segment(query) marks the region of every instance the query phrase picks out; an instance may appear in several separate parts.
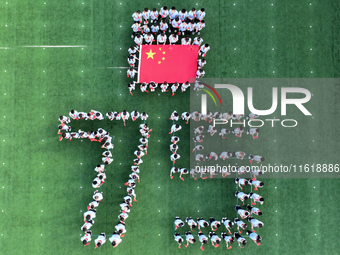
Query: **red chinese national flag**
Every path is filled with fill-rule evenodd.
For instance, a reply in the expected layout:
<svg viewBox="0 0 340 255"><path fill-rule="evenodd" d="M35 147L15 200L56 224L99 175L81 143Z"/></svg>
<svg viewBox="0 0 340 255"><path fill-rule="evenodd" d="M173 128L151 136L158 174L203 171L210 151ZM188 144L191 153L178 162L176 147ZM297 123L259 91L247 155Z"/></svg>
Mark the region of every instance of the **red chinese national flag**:
<svg viewBox="0 0 340 255"><path fill-rule="evenodd" d="M137 82L140 83L153 81L157 83L163 83L165 80L169 83L176 83L174 82L182 83L187 81L191 82L196 77L198 53L199 49L198 45L141 45L139 60L138 77Z"/></svg>

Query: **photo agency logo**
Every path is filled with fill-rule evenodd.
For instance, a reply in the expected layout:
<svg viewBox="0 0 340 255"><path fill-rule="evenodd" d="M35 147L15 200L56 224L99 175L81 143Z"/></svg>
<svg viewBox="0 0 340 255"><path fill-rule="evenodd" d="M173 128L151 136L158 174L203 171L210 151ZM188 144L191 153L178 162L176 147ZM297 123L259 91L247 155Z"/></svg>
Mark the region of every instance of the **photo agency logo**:
<svg viewBox="0 0 340 255"><path fill-rule="evenodd" d="M311 100L311 92L307 89L300 87L281 87L280 90L281 94L280 103L280 112L282 119L265 117L274 113L278 107L278 95L279 87L272 87L271 92L267 91L271 94L271 107L267 109L256 109L254 106L254 98L253 87L247 87L247 105L250 115L241 122L239 121L235 122L238 116L244 116L245 112L245 96L242 90L238 86L231 84L215 84L212 86L202 82L199 82L195 85L202 91L207 93L201 93L201 111L202 115L206 115L208 111L207 106L207 94L211 97L214 102L215 106L218 106L215 99L211 92L206 89L207 88L211 90L215 94L219 101L221 106L223 106L223 101L220 95L222 95L215 90L218 89L222 89L231 93L232 97L232 111L229 119L223 118L213 119L213 126L225 124L229 124L230 126L243 124L244 127L248 125L250 127L262 127L266 122L271 124L273 128L276 123L280 123L282 127L295 127L299 124L296 119L286 118L287 114L287 106L290 105L297 107L305 116L313 116L304 105ZM297 98L288 98L288 95L295 96Z"/></svg>

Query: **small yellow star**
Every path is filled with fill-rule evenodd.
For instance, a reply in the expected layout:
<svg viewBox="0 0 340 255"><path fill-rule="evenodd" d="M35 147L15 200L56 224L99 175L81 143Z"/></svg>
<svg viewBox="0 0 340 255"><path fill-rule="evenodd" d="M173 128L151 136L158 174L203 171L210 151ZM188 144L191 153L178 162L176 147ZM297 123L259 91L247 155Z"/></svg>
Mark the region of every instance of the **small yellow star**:
<svg viewBox="0 0 340 255"><path fill-rule="evenodd" d="M163 54L166 54L165 50L164 52L163 50Z"/></svg>
<svg viewBox="0 0 340 255"><path fill-rule="evenodd" d="M165 60L165 57L163 57L162 60Z"/></svg>
<svg viewBox="0 0 340 255"><path fill-rule="evenodd" d="M157 53L153 52L152 51L150 48L150 52L146 52L147 56L148 56L147 59L151 58L154 59L153 57L155 53L156 54Z"/></svg>
<svg viewBox="0 0 340 255"><path fill-rule="evenodd" d="M160 51L163 49L159 48Z"/></svg>
<svg viewBox="0 0 340 255"><path fill-rule="evenodd" d="M161 61L158 61L158 64L161 64Z"/></svg>

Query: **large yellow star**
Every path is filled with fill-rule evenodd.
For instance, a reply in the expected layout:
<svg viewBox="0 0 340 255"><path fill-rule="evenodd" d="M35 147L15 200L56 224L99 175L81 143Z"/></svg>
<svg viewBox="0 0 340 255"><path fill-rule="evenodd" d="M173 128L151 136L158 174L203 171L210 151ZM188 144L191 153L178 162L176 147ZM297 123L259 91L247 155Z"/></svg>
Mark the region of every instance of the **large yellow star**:
<svg viewBox="0 0 340 255"><path fill-rule="evenodd" d="M151 58L154 59L153 57L155 53L156 54L157 53L153 52L152 51L150 48L150 52L146 52L147 56L148 55L147 59Z"/></svg>

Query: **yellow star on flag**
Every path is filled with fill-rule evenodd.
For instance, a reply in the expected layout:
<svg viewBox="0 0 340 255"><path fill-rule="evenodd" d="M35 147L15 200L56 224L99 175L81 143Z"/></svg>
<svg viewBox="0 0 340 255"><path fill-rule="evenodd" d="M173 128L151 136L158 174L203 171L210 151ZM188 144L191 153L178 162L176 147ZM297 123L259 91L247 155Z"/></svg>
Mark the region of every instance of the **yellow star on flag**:
<svg viewBox="0 0 340 255"><path fill-rule="evenodd" d="M158 61L158 64L161 64L161 61Z"/></svg>
<svg viewBox="0 0 340 255"><path fill-rule="evenodd" d="M153 57L155 53L156 54L157 53L153 52L152 51L150 48L150 52L146 52L147 56L148 56L147 59L151 58L154 59Z"/></svg>
<svg viewBox="0 0 340 255"><path fill-rule="evenodd" d="M165 57L163 57L162 60L165 60Z"/></svg>
<svg viewBox="0 0 340 255"><path fill-rule="evenodd" d="M165 50L164 52L163 50L163 54L166 54Z"/></svg>
<svg viewBox="0 0 340 255"><path fill-rule="evenodd" d="M159 48L160 52L162 49L163 48Z"/></svg>

